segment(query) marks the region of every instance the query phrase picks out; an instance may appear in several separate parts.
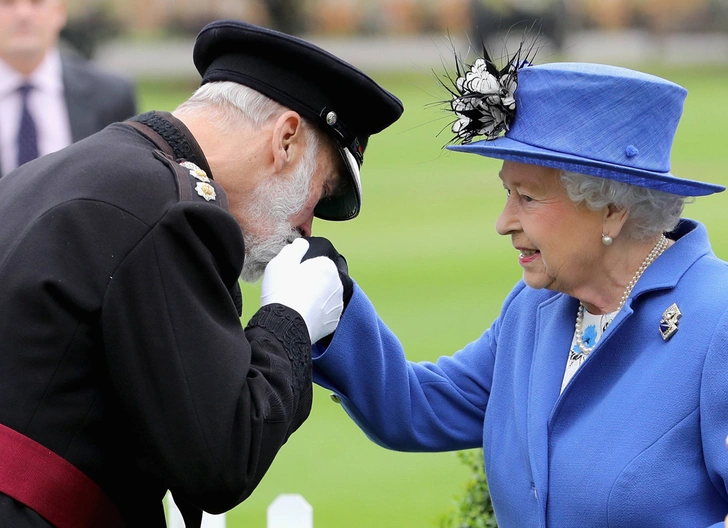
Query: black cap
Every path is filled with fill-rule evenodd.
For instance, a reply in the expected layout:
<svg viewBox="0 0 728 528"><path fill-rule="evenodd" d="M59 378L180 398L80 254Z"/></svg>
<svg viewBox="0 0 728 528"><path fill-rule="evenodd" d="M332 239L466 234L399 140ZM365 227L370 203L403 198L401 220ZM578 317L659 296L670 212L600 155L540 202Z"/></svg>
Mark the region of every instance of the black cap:
<svg viewBox="0 0 728 528"><path fill-rule="evenodd" d="M218 81L231 81L246 85L297 112L334 138L347 168L344 178L343 192L320 201L315 208L315 216L328 220L348 220L358 215L361 205L361 185L359 173L367 141L370 135L380 132L398 119L403 111L402 102L358 69L315 45L293 36L240 21L222 20L207 25L198 35L193 52L194 63L202 77L202 84Z"/></svg>

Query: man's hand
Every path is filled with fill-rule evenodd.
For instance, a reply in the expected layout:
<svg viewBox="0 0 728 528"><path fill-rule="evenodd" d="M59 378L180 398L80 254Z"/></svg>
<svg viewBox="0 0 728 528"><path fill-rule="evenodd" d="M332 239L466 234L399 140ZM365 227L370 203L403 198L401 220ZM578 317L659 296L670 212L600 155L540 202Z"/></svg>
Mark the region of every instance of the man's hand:
<svg viewBox="0 0 728 528"><path fill-rule="evenodd" d="M302 261L310 245L306 239L297 239L291 244L283 248L279 254L269 262L265 270L262 283L261 298L261 306L274 303L282 304L298 312L305 321L312 343L334 332L337 326L343 310L343 288L337 267L331 259L323 256L312 258Z"/></svg>
<svg viewBox="0 0 728 528"><path fill-rule="evenodd" d="M343 288L343 301L345 310L353 294L353 282L349 275L347 262L344 256L338 253L332 244L328 239L321 237L305 237L310 245L308 250L303 257L302 261L321 256L325 256L332 260L336 265Z"/></svg>

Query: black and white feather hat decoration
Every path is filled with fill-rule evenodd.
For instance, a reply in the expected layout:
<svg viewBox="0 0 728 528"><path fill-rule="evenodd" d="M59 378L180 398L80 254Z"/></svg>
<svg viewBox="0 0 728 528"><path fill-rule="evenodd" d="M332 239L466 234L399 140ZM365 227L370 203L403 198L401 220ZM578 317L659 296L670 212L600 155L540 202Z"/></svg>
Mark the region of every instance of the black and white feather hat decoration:
<svg viewBox="0 0 728 528"><path fill-rule="evenodd" d="M440 83L447 89L452 98L445 102L456 118L451 127L454 136L450 143L469 144L474 138L482 136L486 140L493 140L508 131L516 111L515 91L518 85L518 74L521 69L530 65L530 61L535 53L533 44L527 46L522 41L515 53L506 59L504 67L498 68L490 56L484 43L482 49L482 55L469 65L465 64L460 56L455 51L455 76L445 75L446 82L440 79Z"/></svg>

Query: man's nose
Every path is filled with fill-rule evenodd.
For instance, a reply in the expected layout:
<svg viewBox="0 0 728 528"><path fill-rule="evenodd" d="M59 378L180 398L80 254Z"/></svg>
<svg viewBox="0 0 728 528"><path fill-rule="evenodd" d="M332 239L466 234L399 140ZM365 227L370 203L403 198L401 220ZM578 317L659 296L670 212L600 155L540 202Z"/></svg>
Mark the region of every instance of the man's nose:
<svg viewBox="0 0 728 528"><path fill-rule="evenodd" d="M296 228L302 235L307 237L312 235L312 226L314 217L312 213L309 218L304 222L298 225Z"/></svg>

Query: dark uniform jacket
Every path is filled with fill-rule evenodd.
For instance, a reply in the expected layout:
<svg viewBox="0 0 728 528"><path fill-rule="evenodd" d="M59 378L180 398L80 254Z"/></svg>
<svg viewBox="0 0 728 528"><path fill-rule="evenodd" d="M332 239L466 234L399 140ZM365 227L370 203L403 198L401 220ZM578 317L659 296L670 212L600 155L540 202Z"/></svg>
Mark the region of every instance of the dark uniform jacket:
<svg viewBox="0 0 728 528"><path fill-rule="evenodd" d="M305 323L295 311L280 305L264 306L243 329L234 298L245 252L240 228L227 209L224 191L212 181L200 192L201 180L172 159L184 157L212 175L201 151L187 129L169 114L144 114L159 130L145 135L128 123L118 123L61 151L36 160L0 178L0 422L61 455L101 486L119 509L128 526L165 526L162 499L169 488L183 511L225 512L251 494L285 440L305 421L311 406L310 343ZM0 493L0 527L49 526L35 512Z"/></svg>

